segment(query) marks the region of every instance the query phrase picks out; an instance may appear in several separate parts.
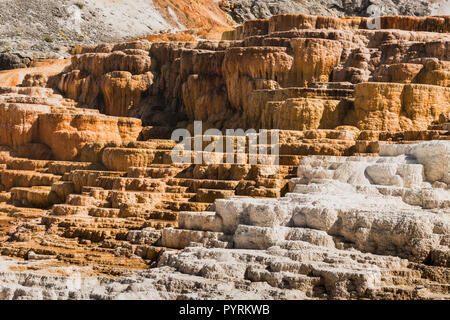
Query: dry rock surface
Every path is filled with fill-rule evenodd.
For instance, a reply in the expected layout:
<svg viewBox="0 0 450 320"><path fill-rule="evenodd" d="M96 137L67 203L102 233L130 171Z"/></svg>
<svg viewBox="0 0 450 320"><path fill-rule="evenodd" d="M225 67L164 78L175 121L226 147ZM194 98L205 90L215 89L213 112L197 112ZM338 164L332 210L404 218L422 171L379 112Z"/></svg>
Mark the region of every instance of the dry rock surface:
<svg viewBox="0 0 450 320"><path fill-rule="evenodd" d="M319 16L286 14L274 16L266 20L249 20L232 31L223 33L223 41L173 42L155 42L139 41L120 44L93 45L78 48L70 67L60 76L55 85L64 95L81 103L87 107L96 108L107 115L140 117L144 126L161 127L184 127L196 120L202 120L208 128L240 128L298 130L333 129L348 125L357 130L386 132L424 130L439 122L440 117L449 113L449 16L421 17L382 17L380 23L381 29L371 29L371 21L366 18L345 19Z"/></svg>
<svg viewBox="0 0 450 320"><path fill-rule="evenodd" d="M252 19L265 19L269 18L273 15L288 13L309 14L333 16L371 16L377 12L381 15L405 15L424 16L434 14L450 14L450 3L446 0L434 0L416 1L412 2L407 0L304 0L300 1L296 0L222 0L220 3L221 8L225 11L236 21L240 23Z"/></svg>
<svg viewBox="0 0 450 320"><path fill-rule="evenodd" d="M367 18L346 19L294 14L274 16L270 19L248 21L230 32L224 32L222 41L172 42L137 41L79 47L65 71L48 77L39 73L28 73L18 87L0 86L0 299L116 299L127 298L182 299L449 299L450 164L449 17L384 17L378 30L369 29ZM194 120L203 120L203 129L253 128L280 138L276 147L259 141L259 151L273 146L279 149L279 164L255 162L245 155L232 165L206 159L225 159L231 152L180 150L191 161L201 154L203 162L195 164L173 163L171 155L177 142L169 138L176 127L192 130ZM256 136L250 133L231 143L236 149L239 139L248 141ZM221 143L216 133L208 137Z"/></svg>
<svg viewBox="0 0 450 320"><path fill-rule="evenodd" d="M127 275L116 279L92 276L92 269L75 267L48 267L54 257L29 251L27 263L8 260L2 262L0 296L7 299L28 298L99 298L103 299L136 298L169 299L239 298L314 299L346 298L353 299L418 299L449 298L449 273L450 183L449 176L450 142L433 142L408 145L385 145L377 157L348 157L314 156L305 157L298 169L298 177L290 180L290 192L282 198L272 199L230 198L216 201L213 210L198 212L181 211L178 215L178 228L166 228L160 231L150 228L128 231L126 238L130 244L116 247L117 254L140 254L154 245L165 248L152 269ZM40 272L10 271L25 267L39 266ZM444 168L435 169L435 157L439 157ZM71 212L80 219L88 215Z"/></svg>
<svg viewBox="0 0 450 320"><path fill-rule="evenodd" d="M194 34L199 30L210 31L214 28L230 28L230 22L225 12L220 9L215 0L139 0L127 1L105 0L70 0L52 1L30 0L0 0L0 70L26 66L34 58L53 58L68 57L72 48L77 45L125 40L164 32L177 32L189 30Z"/></svg>
<svg viewBox="0 0 450 320"><path fill-rule="evenodd" d="M26 67L35 58L67 58L74 46L105 42L119 41L162 33L186 33L192 38L217 38L224 29L228 29L236 23L241 23L250 19L267 19L274 15L288 13L309 14L341 17L350 16L403 15L425 16L430 15L450 15L450 0L422 0L418 1L400 0L283 0L143 0L126 1L106 0L70 0L52 1L30 0L0 0L0 70Z"/></svg>

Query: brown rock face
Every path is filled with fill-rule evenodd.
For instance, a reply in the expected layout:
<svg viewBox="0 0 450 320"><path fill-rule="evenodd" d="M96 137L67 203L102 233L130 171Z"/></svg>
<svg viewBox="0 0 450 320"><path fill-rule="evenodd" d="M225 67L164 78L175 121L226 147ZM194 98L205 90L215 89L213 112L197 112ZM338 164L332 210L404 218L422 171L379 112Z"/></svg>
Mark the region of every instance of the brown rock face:
<svg viewBox="0 0 450 320"><path fill-rule="evenodd" d="M39 132L40 140L51 148L58 159L63 160L70 160L75 158L78 154L79 150L83 147L86 142L95 141L111 141L119 143L122 141L118 128L118 119L116 118L86 114L56 114L49 113L42 115L39 119Z"/></svg>
<svg viewBox="0 0 450 320"><path fill-rule="evenodd" d="M432 58L424 61L424 66L414 79L414 82L417 83L427 84L440 86L445 87L450 87L450 62L444 60L440 61L440 60L436 58Z"/></svg>
<svg viewBox="0 0 450 320"><path fill-rule="evenodd" d="M270 102L265 105L269 109L262 117L263 120L262 127L273 127L282 128L286 130L294 130L303 131L307 130L331 127L331 126L336 127L340 123L339 110L338 110L340 101L336 100L328 100L305 98L297 98L293 99L288 99L283 102Z"/></svg>
<svg viewBox="0 0 450 320"><path fill-rule="evenodd" d="M129 45L104 46L89 48L80 52L86 51L88 52L97 50L103 53L86 53L76 56L72 59L71 72L62 75L58 84L58 89L65 93L69 97L77 100L89 106L100 106L103 112L109 115L123 116L127 116L130 109L139 104L141 97L149 88L153 81L153 77L150 72L151 62L148 52L143 50L145 46L134 43L127 44Z"/></svg>
<svg viewBox="0 0 450 320"><path fill-rule="evenodd" d="M146 51L138 49L124 49L124 51L114 51L110 53L96 53L90 54L90 53L74 56L72 60L72 69L77 70L84 71L92 75L96 78L111 71L127 71L133 74L141 74L150 70L151 60Z"/></svg>
<svg viewBox="0 0 450 320"><path fill-rule="evenodd" d="M34 140L38 135L39 130L38 125L38 115L50 111L50 107L48 106L19 105L3 104L3 107L0 107L0 119L1 125L0 144L14 147L28 143Z"/></svg>
<svg viewBox="0 0 450 320"><path fill-rule="evenodd" d="M47 87L48 77L46 74L42 73L29 73L31 74L26 74L22 83L23 88L24 87Z"/></svg>
<svg viewBox="0 0 450 320"><path fill-rule="evenodd" d="M207 122L219 122L232 116L232 112L228 106L228 102L227 98L225 85L220 77L210 76L201 76L197 74L189 76L187 80L183 85L182 89L183 95L183 99L186 109L186 113L189 119L200 120Z"/></svg>
<svg viewBox="0 0 450 320"><path fill-rule="evenodd" d="M413 82L424 66L420 64L404 63L398 64L393 64L387 67L386 73L383 73L382 78L384 79L380 79L380 82L386 82L405 83L409 83ZM425 83L424 81L419 83Z"/></svg>
<svg viewBox="0 0 450 320"><path fill-rule="evenodd" d="M392 130L396 131L405 130L424 130L433 122L438 120L440 115L448 111L450 100L450 89L444 87L425 85L409 84L405 85L401 84L379 83L364 83L358 84L355 88L355 118L359 119L357 125L359 128L367 130Z"/></svg>
<svg viewBox="0 0 450 320"><path fill-rule="evenodd" d="M141 97L151 86L153 79L152 73L148 72L142 75L133 75L129 72L125 71L113 71L115 72L108 73L103 76L100 86L104 99L104 112L109 115L118 116L127 116L133 107L137 107L140 103Z"/></svg>
<svg viewBox="0 0 450 320"><path fill-rule="evenodd" d="M341 43L337 41L325 39L295 39L291 40L291 45L294 49L294 65L293 79L297 85L306 86L310 83L319 82L329 82L332 71L339 64L341 57L343 48Z"/></svg>
<svg viewBox="0 0 450 320"><path fill-rule="evenodd" d="M319 121L321 128L334 129L335 126L344 125L391 130L413 129L417 124L423 130L440 116L436 113L449 111L444 101L433 107L435 111L430 112L410 110L423 107L412 101L418 89L402 89L402 103L391 107L387 101L398 86L388 87L391 83L431 85L448 88L449 74L449 36L446 32L448 17L382 17L380 29L372 28L373 21L362 18L347 19L288 14L274 16L268 20L248 21L227 36L236 35L235 41L171 42L173 43L139 41L122 44L91 46L78 48L69 71L61 75L58 88L69 97L109 115L139 117L146 126L174 128L196 120L205 121L205 127L230 128L287 128L317 127L317 122L294 125L273 120L267 114L275 105L281 106L286 99L308 98L339 101L339 121ZM364 82L390 83L372 95L353 87ZM304 119L317 118L316 101L312 99L302 113L313 112ZM254 97L266 95L264 90L275 90L281 92L258 100ZM300 88L286 94L287 88ZM366 104L363 97L374 100ZM367 119L373 119L373 124L367 124Z"/></svg>
<svg viewBox="0 0 450 320"><path fill-rule="evenodd" d="M449 31L450 23L449 25L450 17L448 16L424 17L395 16L382 16L381 19L381 27L384 29L394 29L407 30L420 31L437 32L448 33Z"/></svg>
<svg viewBox="0 0 450 320"><path fill-rule="evenodd" d="M72 71L61 75L60 79L58 83L58 89L65 94L68 98L73 99L77 99L81 103L88 105L95 105L100 91L97 83L93 76L87 75L79 70L72 70Z"/></svg>
<svg viewBox="0 0 450 320"><path fill-rule="evenodd" d="M317 16L309 15L300 15L288 14L279 15L273 16L270 20L269 31L270 33L282 31L287 31L297 29L316 29Z"/></svg>
<svg viewBox="0 0 450 320"><path fill-rule="evenodd" d="M293 62L293 58L287 54L285 48L273 47L249 47L247 48L231 48L226 51L223 66L223 74L227 86L228 98L232 107L238 111L242 110L242 106L246 104L246 98L249 92L257 88L256 79L273 80L280 83L287 81L288 73L292 66Z"/></svg>
<svg viewBox="0 0 450 320"><path fill-rule="evenodd" d="M297 29L367 29L375 24L374 19L368 18L360 18L356 17L348 19L349 18L326 17L301 14L282 14L273 16L269 21L269 32L286 31ZM447 16L425 17L395 16L383 16L380 20L380 25L381 29L394 29L412 31L421 31L445 33L449 33L449 22L450 18Z"/></svg>
<svg viewBox="0 0 450 320"><path fill-rule="evenodd" d="M244 22L242 34L243 38L247 38L247 37L263 35L267 34L269 30L270 20L264 19L261 19L257 20L249 20Z"/></svg>
<svg viewBox="0 0 450 320"><path fill-rule="evenodd" d="M86 143L95 141L100 142L106 141L119 143L129 140L135 140L140 133L141 123L136 119L122 119L99 114L97 110L91 110L76 108L76 103L65 99L58 95L54 95L51 89L37 88L12 88L4 87L0 90L7 93L0 97L0 144L14 148L15 150L33 157L29 151L34 150L38 159L42 152L43 148L31 148L30 143L39 143L49 147L54 158L62 160L70 160L75 158Z"/></svg>

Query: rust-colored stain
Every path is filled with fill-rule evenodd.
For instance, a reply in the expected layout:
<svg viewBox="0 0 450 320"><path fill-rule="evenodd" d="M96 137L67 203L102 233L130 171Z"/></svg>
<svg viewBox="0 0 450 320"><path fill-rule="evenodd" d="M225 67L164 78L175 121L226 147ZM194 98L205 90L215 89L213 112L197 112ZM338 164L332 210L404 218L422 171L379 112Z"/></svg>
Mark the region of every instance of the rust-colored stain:
<svg viewBox="0 0 450 320"><path fill-rule="evenodd" d="M0 71L0 86L16 86L22 83L23 79L27 74L36 73L42 73L48 76L51 76L62 72L70 63L71 59L44 59L33 61L31 67L9 70Z"/></svg>

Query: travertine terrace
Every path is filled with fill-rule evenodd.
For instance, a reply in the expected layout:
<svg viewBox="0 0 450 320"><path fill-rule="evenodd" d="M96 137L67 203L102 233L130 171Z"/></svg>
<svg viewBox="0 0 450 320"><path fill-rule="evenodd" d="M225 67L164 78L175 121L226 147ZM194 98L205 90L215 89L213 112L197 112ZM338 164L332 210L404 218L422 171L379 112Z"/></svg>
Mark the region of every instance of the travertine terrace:
<svg viewBox="0 0 450 320"><path fill-rule="evenodd" d="M450 297L450 50L450 17L381 17L379 29L373 29L373 21L362 18L345 19L302 15L277 15L268 20L252 20L223 35L223 41L173 42L137 42L77 47L70 65L59 75L27 74L21 86L0 88L0 298L174 298L377 299L434 299ZM248 159L236 164L172 164L171 152L177 142L170 140L173 129L181 128L193 129L194 120L203 120L203 129L266 129L270 136L279 130L279 166L248 163ZM193 157L199 151L184 150Z"/></svg>

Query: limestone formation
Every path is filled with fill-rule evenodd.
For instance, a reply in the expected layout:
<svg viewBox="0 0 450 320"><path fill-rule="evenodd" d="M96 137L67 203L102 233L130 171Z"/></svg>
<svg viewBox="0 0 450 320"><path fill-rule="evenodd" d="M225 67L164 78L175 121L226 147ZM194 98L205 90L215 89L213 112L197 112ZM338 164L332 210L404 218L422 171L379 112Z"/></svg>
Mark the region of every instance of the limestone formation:
<svg viewBox="0 0 450 320"><path fill-rule="evenodd" d="M430 123L438 120L440 115L446 113L449 107L450 95L450 89L444 87L424 85L409 84L405 85L401 84L381 83L364 83L358 84L355 88L355 115L357 119L360 119L357 126L362 129L373 130L407 130L412 128L419 129L426 129Z"/></svg>
<svg viewBox="0 0 450 320"><path fill-rule="evenodd" d="M123 298L188 299L449 299L450 163L450 99L447 18L383 17L381 29L371 30L363 18L346 19L300 15L281 15L244 23L219 41L175 42L134 41L125 43L78 46L69 66L57 76L28 73L20 87L0 87L0 299L119 299ZM175 129L187 128L193 134L195 120L203 121L204 136L197 150L198 132L186 140L182 147L170 136ZM240 144L256 140L258 152L278 150L279 157L254 156L247 145L245 155L235 154ZM236 128L261 130L222 139L220 132ZM190 161L182 163L173 159L173 149Z"/></svg>
<svg viewBox="0 0 450 320"><path fill-rule="evenodd" d="M98 224L101 220L105 229L107 219L118 221L149 207L150 203L135 210L135 200L120 209L99 207L101 200L92 196L101 189L84 196L73 195L68 198L68 204L55 206L42 220L49 228L55 219L64 219L68 224L63 236L70 238L77 237L81 243L92 245L100 242L124 262L128 258L139 256L145 259L157 259L157 266L147 271L126 271L127 277L113 279L95 276L91 268L77 268L57 267L64 276L53 276L45 265L56 257L70 259L70 255L47 249L51 231L22 224L10 237L20 244L31 240L27 235L33 229L41 234L41 244L26 252L3 245L3 252L24 252L28 260L27 265L41 271L10 271L18 263L11 259L2 262L1 298L8 299L20 297L25 299L86 298L96 299L145 298L179 299L188 297L199 299L209 298L342 299L420 299L449 298L448 286L449 246L448 242L450 197L448 180L450 149L449 142L434 142L406 145L382 145L379 157L360 157L310 156L303 159L285 197L277 199L235 198L216 200L213 210L199 212L181 211L178 216L178 228L167 228L159 231L151 227L120 233L104 230L73 226L76 220L86 221L90 215ZM167 289L177 282L177 289ZM162 248L174 248L182 251L166 250ZM192 283L203 283L194 288Z"/></svg>
<svg viewBox="0 0 450 320"><path fill-rule="evenodd" d="M49 148L55 159L68 160L74 159L87 142L104 141L121 143L122 141L135 140L140 132L140 120L129 118L123 119L101 115L97 110L92 110L77 108L74 101L67 100L59 95L55 95L51 89L35 87L2 87L0 90L3 94L0 99L0 131L0 144L11 147L20 153L21 147L33 143L39 143Z"/></svg>
<svg viewBox="0 0 450 320"><path fill-rule="evenodd" d="M229 128L255 128L296 130L303 129L334 129L341 125L354 126L360 129L398 131L419 129L425 130L449 110L448 71L449 37L445 30L448 18L444 16L424 18L406 17L382 17L380 29L374 29L364 20L291 14L274 16L266 20L247 21L226 38L235 40L166 43L138 41L117 45L102 45L79 48L69 69L59 77L58 89L69 97L109 115L139 117L145 126L182 127L196 120L207 122L206 126L222 129ZM276 110L283 110L283 105L292 105L291 99L307 98L302 114L290 117L291 122L272 119L264 120ZM316 112L317 104L324 105L325 112ZM325 111L331 108L332 117Z"/></svg>

